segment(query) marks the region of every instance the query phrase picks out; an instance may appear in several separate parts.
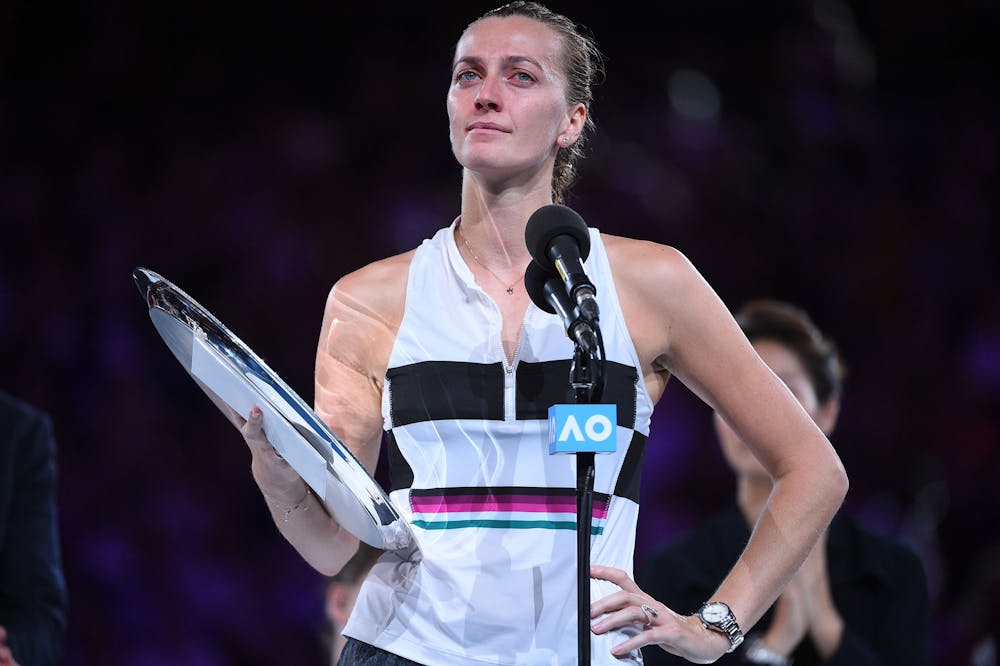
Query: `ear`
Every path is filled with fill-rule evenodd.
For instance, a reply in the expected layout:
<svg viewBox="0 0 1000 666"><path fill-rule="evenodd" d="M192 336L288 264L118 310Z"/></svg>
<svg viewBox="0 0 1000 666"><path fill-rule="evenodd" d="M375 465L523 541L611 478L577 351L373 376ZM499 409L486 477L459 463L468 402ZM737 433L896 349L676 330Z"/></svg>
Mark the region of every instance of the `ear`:
<svg viewBox="0 0 1000 666"><path fill-rule="evenodd" d="M838 420L840 408L840 401L838 397L833 397L820 407L815 420L817 424L826 436L831 435Z"/></svg>
<svg viewBox="0 0 1000 666"><path fill-rule="evenodd" d="M557 138L557 143L559 147L567 147L573 145L578 139L584 128L587 115L587 109L584 104L579 103L572 106L568 111L560 132ZM569 139L564 144L563 137Z"/></svg>

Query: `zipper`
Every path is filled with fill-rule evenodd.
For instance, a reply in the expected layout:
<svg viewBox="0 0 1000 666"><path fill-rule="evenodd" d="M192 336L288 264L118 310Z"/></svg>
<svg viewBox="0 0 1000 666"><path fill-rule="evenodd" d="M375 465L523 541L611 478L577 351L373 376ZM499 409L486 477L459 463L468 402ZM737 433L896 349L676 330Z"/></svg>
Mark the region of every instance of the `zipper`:
<svg viewBox="0 0 1000 666"><path fill-rule="evenodd" d="M480 298L489 304L495 316L494 322L504 374L504 422L511 422L516 421L516 371L527 325L528 315L531 309L530 303L523 316L518 339L512 359L508 362L505 349L503 347L503 316L499 306L482 288L476 285Z"/></svg>
<svg viewBox="0 0 1000 666"><path fill-rule="evenodd" d="M384 379L383 391L386 395L389 415L389 420L393 429L395 426L393 415L392 382L387 373L385 380Z"/></svg>
<svg viewBox="0 0 1000 666"><path fill-rule="evenodd" d="M516 371L527 326L528 313L530 309L530 304L523 317L517 344L514 353L510 362L507 361L506 353L503 348L502 335L502 315L500 319L501 325L500 348L504 372L504 422L511 422L516 420ZM494 303L495 310L499 313L499 307Z"/></svg>

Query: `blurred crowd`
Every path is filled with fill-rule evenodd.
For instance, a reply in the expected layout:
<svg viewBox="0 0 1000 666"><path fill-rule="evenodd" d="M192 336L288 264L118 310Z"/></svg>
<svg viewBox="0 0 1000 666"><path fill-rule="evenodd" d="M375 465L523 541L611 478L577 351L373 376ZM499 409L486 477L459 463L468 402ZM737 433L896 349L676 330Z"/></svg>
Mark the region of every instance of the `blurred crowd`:
<svg viewBox="0 0 1000 666"><path fill-rule="evenodd" d="M151 325L130 277L136 265L159 271L217 315L310 402L313 354L327 291L338 277L373 260L414 246L458 214L458 167L449 151L444 103L453 42L467 22L492 3L413 4L390 11L300 1L256 7L187 2L151 5L105 0L87 5L0 4L0 386L51 414L59 447L59 505L70 614L66 664L322 664L323 581L278 537L250 476L246 446L173 359ZM733 309L749 298L776 297L802 306L840 346L849 369L840 425L831 437L853 481L845 509L865 525L898 536L918 553L927 573L934 613L930 648L936 664L993 664L1000 621L1000 504L994 494L1000 457L1000 271L997 181L1000 174L1000 112L990 50L1000 28L997 3L972 0L949 3L776 2L766 6L715 0L639 10L600 3L550 3L592 29L608 59L594 109L598 131L569 201L593 227L673 245L687 255ZM711 432L710 410L676 381L657 408L643 473L637 567L654 547L686 531L732 496L732 481Z"/></svg>

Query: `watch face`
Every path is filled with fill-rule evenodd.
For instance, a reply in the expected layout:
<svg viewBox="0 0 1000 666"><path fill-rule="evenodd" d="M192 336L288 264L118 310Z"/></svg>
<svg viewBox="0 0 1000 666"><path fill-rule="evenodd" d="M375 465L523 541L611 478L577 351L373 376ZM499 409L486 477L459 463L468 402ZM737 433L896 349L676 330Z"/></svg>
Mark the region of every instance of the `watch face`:
<svg viewBox="0 0 1000 666"><path fill-rule="evenodd" d="M728 616L730 612L727 606L719 602L713 602L705 605L702 610L701 615L706 622L713 623L718 623L722 621Z"/></svg>

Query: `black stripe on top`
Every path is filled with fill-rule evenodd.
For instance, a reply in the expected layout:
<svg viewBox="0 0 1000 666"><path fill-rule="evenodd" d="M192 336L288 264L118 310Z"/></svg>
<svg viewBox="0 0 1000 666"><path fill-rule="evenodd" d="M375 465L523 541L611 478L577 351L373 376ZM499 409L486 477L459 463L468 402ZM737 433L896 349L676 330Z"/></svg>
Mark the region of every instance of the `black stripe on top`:
<svg viewBox="0 0 1000 666"><path fill-rule="evenodd" d="M635 430L623 460L613 493L616 496L632 500L637 504L639 503L642 466L646 447L647 436Z"/></svg>
<svg viewBox="0 0 1000 666"><path fill-rule="evenodd" d="M387 371L386 376L389 381L391 418L394 427L425 421L463 419L504 420L504 371L501 363L486 364L440 361L427 361L393 368Z"/></svg>
<svg viewBox="0 0 1000 666"><path fill-rule="evenodd" d="M390 429L387 435L387 451L389 467L390 487L391 491L408 488L412 487L414 480L414 474L412 468L407 461L399 448L394 435Z"/></svg>
<svg viewBox="0 0 1000 666"><path fill-rule="evenodd" d="M572 403L569 380L571 364L569 359L535 363L520 362L517 367L516 416L517 420L548 419L548 407L556 404ZM606 383L602 403L617 405L617 426L634 429L636 418L636 410L638 373L635 367L611 361L605 361Z"/></svg>
<svg viewBox="0 0 1000 666"><path fill-rule="evenodd" d="M391 368L386 375L389 382L391 419L394 427L425 421L466 419L475 420L504 420L504 371L501 363L485 364L439 361L427 361ZM537 363L519 361L516 371L516 388L515 415L517 420L545 420L548 416L548 408L554 404L569 403L569 376L571 360L564 359ZM617 404L617 425L628 428L635 427L638 373L633 366L606 361L606 386L602 402Z"/></svg>

